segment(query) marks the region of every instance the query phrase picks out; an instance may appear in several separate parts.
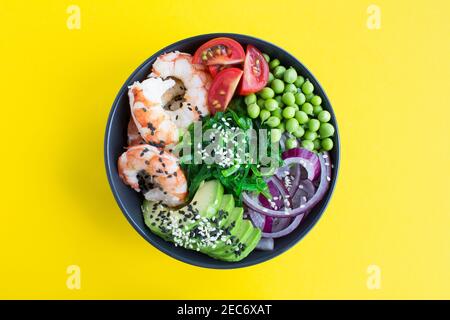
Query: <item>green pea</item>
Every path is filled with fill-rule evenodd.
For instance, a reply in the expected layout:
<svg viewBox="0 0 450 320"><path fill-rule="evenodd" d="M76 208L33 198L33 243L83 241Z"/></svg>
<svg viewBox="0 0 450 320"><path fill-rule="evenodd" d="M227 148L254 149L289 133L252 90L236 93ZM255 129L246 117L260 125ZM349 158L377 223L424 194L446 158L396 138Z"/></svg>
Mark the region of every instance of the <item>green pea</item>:
<svg viewBox="0 0 450 320"><path fill-rule="evenodd" d="M304 94L300 92L299 92L295 94L295 100L296 104L301 105L302 105L306 102L306 98Z"/></svg>
<svg viewBox="0 0 450 320"><path fill-rule="evenodd" d="M314 94L312 93L310 94L308 94L304 97L306 97L306 101L308 102L312 102L311 101L314 96Z"/></svg>
<svg viewBox="0 0 450 320"><path fill-rule="evenodd" d="M253 104L257 102L257 98L255 94L253 93L248 95L247 95L244 100L246 105L249 106L247 105Z"/></svg>
<svg viewBox="0 0 450 320"><path fill-rule="evenodd" d="M314 143L310 140L302 140L301 144L303 148L304 148L311 151L314 149Z"/></svg>
<svg viewBox="0 0 450 320"><path fill-rule="evenodd" d="M310 121L309 119L308 126L309 130L314 132L319 130L320 125L320 121L316 119L311 119Z"/></svg>
<svg viewBox="0 0 450 320"><path fill-rule="evenodd" d="M301 110L307 114L310 115L314 114L313 113L313 106L309 103L308 102L304 103L301 107Z"/></svg>
<svg viewBox="0 0 450 320"><path fill-rule="evenodd" d="M321 106L313 106L313 114L316 116L323 110Z"/></svg>
<svg viewBox="0 0 450 320"><path fill-rule="evenodd" d="M264 108L265 102L265 100L261 98L260 97L257 101L257 103L260 108Z"/></svg>
<svg viewBox="0 0 450 320"><path fill-rule="evenodd" d="M266 123L268 126L273 128L277 127L280 123L280 119L276 117L272 116L267 119Z"/></svg>
<svg viewBox="0 0 450 320"><path fill-rule="evenodd" d="M261 109L259 116L261 120L261 122L263 122L268 119L271 115L270 111L263 109L262 111Z"/></svg>
<svg viewBox="0 0 450 320"><path fill-rule="evenodd" d="M311 103L316 106L317 106L321 105L322 101L321 97L317 95L314 95L311 99Z"/></svg>
<svg viewBox="0 0 450 320"><path fill-rule="evenodd" d="M335 129L330 123L322 123L320 126L319 131L321 138L326 138L334 135Z"/></svg>
<svg viewBox="0 0 450 320"><path fill-rule="evenodd" d="M330 151L333 147L333 143L332 139L328 138L326 138L322 140L321 143L322 148L326 151Z"/></svg>
<svg viewBox="0 0 450 320"><path fill-rule="evenodd" d="M313 141L314 147L315 150L319 150L321 146L321 142L320 139L316 139Z"/></svg>
<svg viewBox="0 0 450 320"><path fill-rule="evenodd" d="M280 119L281 121L282 117L282 110L279 108L276 109L271 112L271 116L274 116Z"/></svg>
<svg viewBox="0 0 450 320"><path fill-rule="evenodd" d="M328 122L331 118L331 114L327 111L321 111L318 115L317 117L320 122Z"/></svg>
<svg viewBox="0 0 450 320"><path fill-rule="evenodd" d="M289 92L283 94L282 99L283 103L284 103L289 106L295 104L295 98L293 93Z"/></svg>
<svg viewBox="0 0 450 320"><path fill-rule="evenodd" d="M274 79L274 77L272 73L270 72L269 71L268 83L271 83Z"/></svg>
<svg viewBox="0 0 450 320"><path fill-rule="evenodd" d="M298 146L298 142L297 139L293 138L288 138L287 140L286 138L285 145L287 149L292 149L297 147Z"/></svg>
<svg viewBox="0 0 450 320"><path fill-rule="evenodd" d="M314 87L312 83L308 80L306 81L302 84L301 88L304 94L305 93L307 95L312 93L314 89Z"/></svg>
<svg viewBox="0 0 450 320"><path fill-rule="evenodd" d="M284 82L282 80L278 79L274 79L271 83L271 87L276 94L282 93L284 91L285 87Z"/></svg>
<svg viewBox="0 0 450 320"><path fill-rule="evenodd" d="M267 63L271 62L270 61L270 56L268 54L264 53L263 54L263 55Z"/></svg>
<svg viewBox="0 0 450 320"><path fill-rule="evenodd" d="M300 88L305 81L304 77L303 77L299 75L294 83L296 87Z"/></svg>
<svg viewBox="0 0 450 320"><path fill-rule="evenodd" d="M284 92L290 92L294 94L297 93L297 89L294 84L286 84L285 89L284 87Z"/></svg>
<svg viewBox="0 0 450 320"><path fill-rule="evenodd" d="M309 130L305 132L304 137L305 139L313 141L314 140L317 138L317 133Z"/></svg>
<svg viewBox="0 0 450 320"><path fill-rule="evenodd" d="M283 66L280 65L276 67L273 71L274 77L279 79L283 78L284 74L286 70L287 69Z"/></svg>
<svg viewBox="0 0 450 320"><path fill-rule="evenodd" d="M277 59L273 59L273 60L269 62L269 68L272 70L278 66L280 65L280 61Z"/></svg>
<svg viewBox="0 0 450 320"><path fill-rule="evenodd" d="M273 98L275 94L273 90L269 87L265 87L260 91L259 92L260 97L264 99L266 99Z"/></svg>
<svg viewBox="0 0 450 320"><path fill-rule="evenodd" d="M297 79L297 73L295 69L291 67L285 71L284 74L283 78L286 83L293 84Z"/></svg>
<svg viewBox="0 0 450 320"><path fill-rule="evenodd" d="M284 106L284 103L282 101L282 96L280 95L276 95L274 99L278 102L280 108Z"/></svg>
<svg viewBox="0 0 450 320"><path fill-rule="evenodd" d="M270 110L268 111L273 111L278 108L278 103L275 99L271 98L270 98L265 101L265 109Z"/></svg>
<svg viewBox="0 0 450 320"><path fill-rule="evenodd" d="M282 134L281 130L276 128L277 129L271 129L270 134L271 142L274 143L278 142L281 138Z"/></svg>
<svg viewBox="0 0 450 320"><path fill-rule="evenodd" d="M289 106L285 108L284 109L282 113L282 114L285 119L289 119L294 117L295 116L295 112L296 112L295 108Z"/></svg>
<svg viewBox="0 0 450 320"><path fill-rule="evenodd" d="M277 129L281 130L282 133L284 133L286 129L285 130L285 126L284 122L281 122L277 127Z"/></svg>
<svg viewBox="0 0 450 320"><path fill-rule="evenodd" d="M289 106L295 109L295 111L299 111L299 108L297 104L292 104L294 105Z"/></svg>
<svg viewBox="0 0 450 320"><path fill-rule="evenodd" d="M288 132L291 133L295 132L299 128L299 124L297 120L294 118L289 118L285 123L285 127Z"/></svg>
<svg viewBox="0 0 450 320"><path fill-rule="evenodd" d="M298 111L295 113L295 117L299 123L299 124L303 124L307 123L309 119L307 114L303 111Z"/></svg>
<svg viewBox="0 0 450 320"><path fill-rule="evenodd" d="M247 112L250 118L255 119L259 116L260 111L260 107L256 104L254 103L247 106Z"/></svg>
<svg viewBox="0 0 450 320"><path fill-rule="evenodd" d="M293 135L298 138L302 137L304 135L305 131L300 125L297 130L293 132Z"/></svg>

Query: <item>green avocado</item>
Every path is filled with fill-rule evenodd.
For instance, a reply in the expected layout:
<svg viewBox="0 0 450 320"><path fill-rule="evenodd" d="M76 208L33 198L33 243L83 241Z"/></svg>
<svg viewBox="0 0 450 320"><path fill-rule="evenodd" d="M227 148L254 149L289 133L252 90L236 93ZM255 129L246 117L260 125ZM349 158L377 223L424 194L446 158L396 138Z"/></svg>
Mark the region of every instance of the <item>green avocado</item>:
<svg viewBox="0 0 450 320"><path fill-rule="evenodd" d="M212 181L204 182L199 188L192 200L190 204L177 210L167 207L161 203L144 200L142 210L145 224L149 227L151 231L166 240L171 240L172 234L172 226L174 222L185 231L192 230L198 223L197 216L206 217L210 217L216 215L223 197L223 187L217 179Z"/></svg>

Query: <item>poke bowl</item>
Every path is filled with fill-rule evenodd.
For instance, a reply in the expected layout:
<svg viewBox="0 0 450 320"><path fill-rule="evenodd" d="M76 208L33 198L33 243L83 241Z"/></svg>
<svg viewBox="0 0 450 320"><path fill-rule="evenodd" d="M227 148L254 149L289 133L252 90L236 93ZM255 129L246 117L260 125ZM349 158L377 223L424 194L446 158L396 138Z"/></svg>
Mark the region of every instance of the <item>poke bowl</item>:
<svg viewBox="0 0 450 320"><path fill-rule="evenodd" d="M108 117L104 143L104 154L107 177L114 196L121 210L129 222L141 236L159 250L176 259L194 265L207 268L228 269L250 266L272 259L297 244L319 220L331 199L339 169L340 151L339 134L335 116L330 101L316 78L297 58L276 45L254 37L238 34L216 33L196 36L171 44L152 55L131 74L118 93ZM207 130L211 130L211 140L204 141ZM200 141L196 139L196 129L200 130ZM259 152L264 148L265 162ZM258 151L248 151L255 145ZM267 145L260 146L263 139Z"/></svg>

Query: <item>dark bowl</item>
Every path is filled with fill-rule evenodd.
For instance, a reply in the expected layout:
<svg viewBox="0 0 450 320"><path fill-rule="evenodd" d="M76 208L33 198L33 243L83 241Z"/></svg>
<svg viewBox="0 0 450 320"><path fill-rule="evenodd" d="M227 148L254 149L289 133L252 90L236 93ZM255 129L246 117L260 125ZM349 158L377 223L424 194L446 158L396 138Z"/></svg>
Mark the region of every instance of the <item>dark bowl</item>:
<svg viewBox="0 0 450 320"><path fill-rule="evenodd" d="M275 45L260 39L245 35L220 33L200 35L179 41L164 48L150 57L132 73L120 90L112 106L106 128L104 151L105 162L108 179L115 198L125 216L134 228L149 242L158 249L172 257L193 265L210 268L229 269L249 266L257 264L273 258L286 251L301 240L317 222L328 205L335 186L339 167L340 147L338 130L335 116L329 100L321 86L315 77L302 63L289 53ZM332 172L331 185L324 199L316 205L314 209L294 232L282 238L276 239L274 251L261 251L255 250L247 257L239 262L223 262L197 252L177 247L153 234L145 225L141 211L142 196L124 184L118 174L117 161L127 143L126 132L130 114L129 103L127 93L127 87L135 81L142 81L148 75L152 65L156 58L163 53L175 50L192 53L203 43L218 36L227 36L239 41L242 45L251 44L270 55L279 59L283 65L293 67L312 82L315 88L315 92L323 98L322 106L332 114L331 123L336 127L335 145L330 154L334 168Z"/></svg>

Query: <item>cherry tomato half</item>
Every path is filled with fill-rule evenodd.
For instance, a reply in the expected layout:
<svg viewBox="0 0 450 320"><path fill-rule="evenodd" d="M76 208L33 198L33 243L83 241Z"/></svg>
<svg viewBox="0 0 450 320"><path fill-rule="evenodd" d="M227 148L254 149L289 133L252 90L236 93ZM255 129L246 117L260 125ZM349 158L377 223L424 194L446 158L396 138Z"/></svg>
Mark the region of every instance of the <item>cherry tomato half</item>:
<svg viewBox="0 0 450 320"><path fill-rule="evenodd" d="M209 90L208 95L208 103L209 111L213 114L219 111L224 111L227 107L229 103L232 98L242 76L243 71L237 68L226 68L218 73L214 79Z"/></svg>
<svg viewBox="0 0 450 320"><path fill-rule="evenodd" d="M239 65L209 65L207 67L210 73L213 78L221 71L224 69L234 67L239 67Z"/></svg>
<svg viewBox="0 0 450 320"><path fill-rule="evenodd" d="M194 55L193 59L193 63L198 64L214 65L219 64L224 64L224 65L241 63L245 59L245 54L244 50L240 44L236 41L232 39L224 37L220 37L211 40L205 43L197 49Z"/></svg>
<svg viewBox="0 0 450 320"><path fill-rule="evenodd" d="M241 96L242 95L246 95L260 91L261 89L265 87L268 81L269 71L269 66L261 52L258 49L251 45L248 45L244 65L244 72L239 92Z"/></svg>

